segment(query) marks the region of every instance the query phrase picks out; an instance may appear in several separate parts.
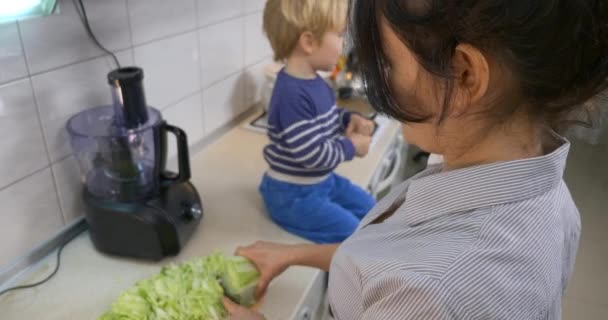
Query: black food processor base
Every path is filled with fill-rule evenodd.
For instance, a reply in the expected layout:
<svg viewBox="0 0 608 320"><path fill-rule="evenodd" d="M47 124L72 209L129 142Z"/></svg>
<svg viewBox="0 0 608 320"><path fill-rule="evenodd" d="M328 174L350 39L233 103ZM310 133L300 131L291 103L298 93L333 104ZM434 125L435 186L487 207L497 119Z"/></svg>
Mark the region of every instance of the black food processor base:
<svg viewBox="0 0 608 320"><path fill-rule="evenodd" d="M202 218L203 212L201 200L194 186L188 182L169 185L161 188L159 196L146 200L130 202L116 202L100 199L93 196L85 189L84 196L86 207L85 217L90 227L90 234L92 241L97 249L102 252L114 255L150 260L159 260L165 257L177 255L192 235Z"/></svg>

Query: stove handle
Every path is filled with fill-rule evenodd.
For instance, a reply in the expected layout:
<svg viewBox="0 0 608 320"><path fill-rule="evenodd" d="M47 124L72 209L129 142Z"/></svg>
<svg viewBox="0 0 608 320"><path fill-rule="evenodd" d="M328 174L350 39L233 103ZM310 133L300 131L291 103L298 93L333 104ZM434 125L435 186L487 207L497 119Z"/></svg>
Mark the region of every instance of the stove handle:
<svg viewBox="0 0 608 320"><path fill-rule="evenodd" d="M191 177L191 171L189 157L189 148L188 144L187 135L183 130L177 127L165 123L163 127L163 131L172 133L176 138L177 142L178 162L178 168L179 172L175 174L167 172L166 171L162 173L162 183L165 185L179 183L183 183L189 181Z"/></svg>

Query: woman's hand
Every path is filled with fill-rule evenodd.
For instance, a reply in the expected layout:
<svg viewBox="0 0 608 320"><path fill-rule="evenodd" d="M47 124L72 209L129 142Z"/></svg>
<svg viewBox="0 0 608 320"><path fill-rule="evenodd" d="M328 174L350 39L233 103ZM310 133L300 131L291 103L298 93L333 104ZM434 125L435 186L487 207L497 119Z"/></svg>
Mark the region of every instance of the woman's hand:
<svg viewBox="0 0 608 320"><path fill-rule="evenodd" d="M241 306L235 303L225 296L222 302L224 306L228 312L229 317L227 318L230 320L265 320L264 316L256 312Z"/></svg>
<svg viewBox="0 0 608 320"><path fill-rule="evenodd" d="M263 297L270 282L286 270L291 265L292 251L292 246L266 242L257 242L252 245L245 247L239 247L236 251L236 255L245 257L253 262L260 272L260 276L256 290L256 296L258 299Z"/></svg>

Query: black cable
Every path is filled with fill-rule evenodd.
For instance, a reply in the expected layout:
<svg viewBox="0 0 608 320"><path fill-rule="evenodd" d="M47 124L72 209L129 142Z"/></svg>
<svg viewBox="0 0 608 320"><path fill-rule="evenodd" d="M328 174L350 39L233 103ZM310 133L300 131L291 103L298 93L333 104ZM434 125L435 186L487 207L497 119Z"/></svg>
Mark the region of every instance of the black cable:
<svg viewBox="0 0 608 320"><path fill-rule="evenodd" d="M88 35L97 47L112 57L117 67L120 68L121 66L115 54L103 46L98 40L94 34L90 26L86 10L82 0L72 0L75 6L79 16Z"/></svg>
<svg viewBox="0 0 608 320"><path fill-rule="evenodd" d="M62 252L64 248L72 239L69 240L64 242L59 248L57 252L56 263L55 270L54 268L53 272L44 279L35 283L30 284L26 285L22 285L8 288L2 291L0 291L0 296L1 296L9 292L19 290L31 288L36 287L43 284L47 282L53 277L56 275L60 267L61 255Z"/></svg>

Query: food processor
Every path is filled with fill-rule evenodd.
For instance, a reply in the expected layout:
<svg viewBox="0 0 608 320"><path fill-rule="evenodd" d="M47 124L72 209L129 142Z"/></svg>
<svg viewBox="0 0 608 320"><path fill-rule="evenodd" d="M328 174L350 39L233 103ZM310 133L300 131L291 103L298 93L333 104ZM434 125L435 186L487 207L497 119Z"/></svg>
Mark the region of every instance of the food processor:
<svg viewBox="0 0 608 320"><path fill-rule="evenodd" d="M95 247L102 252L115 255L154 260L177 254L192 235L202 219L203 211L199 193L189 181L191 177L187 136L184 131L164 121L159 111L147 105L143 83L143 70L136 67L125 67L109 72L108 79L112 95L112 105L95 107L76 114L66 123L73 152L79 165L83 187L82 195L85 203L85 217L90 229L90 236ZM176 138L178 153L178 173L169 172L166 168L169 133Z"/></svg>

